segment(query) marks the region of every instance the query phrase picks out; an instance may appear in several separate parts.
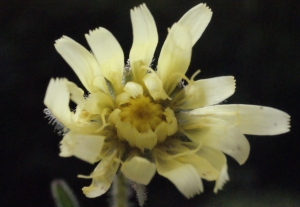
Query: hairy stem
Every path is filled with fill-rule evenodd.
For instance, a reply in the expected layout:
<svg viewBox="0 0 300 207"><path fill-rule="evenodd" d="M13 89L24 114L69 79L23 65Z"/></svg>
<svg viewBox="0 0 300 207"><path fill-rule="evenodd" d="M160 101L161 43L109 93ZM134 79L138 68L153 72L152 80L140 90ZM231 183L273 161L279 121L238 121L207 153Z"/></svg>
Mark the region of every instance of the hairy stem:
<svg viewBox="0 0 300 207"><path fill-rule="evenodd" d="M120 173L116 175L114 180L113 182L111 194L112 198L112 207L129 207L128 200L129 193L125 178L122 173Z"/></svg>

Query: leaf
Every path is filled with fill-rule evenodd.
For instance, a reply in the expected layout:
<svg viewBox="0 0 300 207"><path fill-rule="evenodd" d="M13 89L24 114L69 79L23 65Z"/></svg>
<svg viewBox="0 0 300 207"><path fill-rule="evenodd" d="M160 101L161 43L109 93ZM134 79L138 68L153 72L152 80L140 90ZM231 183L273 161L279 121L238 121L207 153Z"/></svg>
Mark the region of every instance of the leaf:
<svg viewBox="0 0 300 207"><path fill-rule="evenodd" d="M51 189L52 195L55 201L56 207L79 207L79 204L76 198L71 189L66 182L62 179L56 179L51 182Z"/></svg>

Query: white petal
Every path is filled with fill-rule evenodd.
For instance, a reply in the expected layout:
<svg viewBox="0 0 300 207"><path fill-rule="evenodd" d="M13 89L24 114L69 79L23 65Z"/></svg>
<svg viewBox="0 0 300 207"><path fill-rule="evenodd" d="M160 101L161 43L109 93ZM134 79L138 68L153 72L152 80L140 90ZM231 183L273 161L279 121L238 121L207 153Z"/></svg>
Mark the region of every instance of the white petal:
<svg viewBox="0 0 300 207"><path fill-rule="evenodd" d="M226 182L229 181L229 176L227 170L227 165L224 165L224 166L221 171L220 175L215 184L214 191L214 193L217 193L219 189L220 190L221 190Z"/></svg>
<svg viewBox="0 0 300 207"><path fill-rule="evenodd" d="M203 187L201 179L198 174L196 170L192 165L188 164L184 164L176 160L167 160L163 159L164 155L165 154L157 153L155 154L156 162L157 172L171 181L177 188L185 197L190 198L197 194L199 194L203 191Z"/></svg>
<svg viewBox="0 0 300 207"><path fill-rule="evenodd" d="M128 82L125 86L123 90L128 93L131 97L135 98L141 95L143 95L143 90L142 86L134 82Z"/></svg>
<svg viewBox="0 0 300 207"><path fill-rule="evenodd" d="M162 82L157 75L157 74L152 73L148 73L148 74L144 76L143 80L145 84L146 88L147 86L148 91L154 100L164 100L168 98L169 98L165 91L164 91Z"/></svg>
<svg viewBox="0 0 300 207"><path fill-rule="evenodd" d="M235 82L234 77L230 76L222 76L224 77L219 77L207 79L204 79L193 82L185 87L177 93L172 101L172 108L177 109L175 108L184 109L193 109L211 105L216 104L224 100L233 94L235 90Z"/></svg>
<svg viewBox="0 0 300 207"><path fill-rule="evenodd" d="M203 146L209 146L216 149L220 150L234 158L239 164L243 164L247 159L249 155L250 150L250 146L248 141L242 133L236 128L232 125L227 122L220 119L202 117L204 118L191 118L188 123L182 124L181 128L186 136L196 143L202 142Z"/></svg>
<svg viewBox="0 0 300 207"><path fill-rule="evenodd" d="M64 126L69 127L72 122L72 118L73 114L70 110L69 106L70 96L67 85L67 79L60 79L56 78L58 79L51 79L47 89L46 94L44 100L44 104L49 108L51 112Z"/></svg>
<svg viewBox="0 0 300 207"><path fill-rule="evenodd" d="M194 45L198 40L199 39L206 28L211 19L212 15L211 9L206 6L206 4L200 4L194 7L187 12L185 14L179 21L178 23L181 25L188 27L192 35L192 44Z"/></svg>
<svg viewBox="0 0 300 207"><path fill-rule="evenodd" d="M160 143L164 142L168 135L168 124L165 122L163 121L157 125L155 129L155 133L157 136L157 141Z"/></svg>
<svg viewBox="0 0 300 207"><path fill-rule="evenodd" d="M106 78L116 87L115 90L120 91L122 87L122 78L124 66L124 55L121 47L118 42L115 38L109 31L104 28L100 27L100 28L94 30L85 35L89 45L91 48L98 62L100 69L104 76Z"/></svg>
<svg viewBox="0 0 300 207"><path fill-rule="evenodd" d="M117 130L117 134L119 139L128 141L129 145L132 147L136 147L143 151L144 151L145 148L150 149L151 149L156 145L157 141L157 135L151 130L148 131L144 133L140 133L136 128L132 126L130 122L125 122L121 121L120 117L119 113L120 115L121 110L119 109L115 109L110 115L108 119L108 122L114 124Z"/></svg>
<svg viewBox="0 0 300 207"><path fill-rule="evenodd" d="M196 154L201 157L207 160L214 168L220 172L226 163L227 162L226 157L220 150L217 150L213 148L206 146L201 146L200 150L197 151Z"/></svg>
<svg viewBox="0 0 300 207"><path fill-rule="evenodd" d="M225 120L238 128L241 132L245 134L260 135L273 135L285 133L289 131L290 125L289 126L290 117L287 113L270 107L251 105L233 104L235 105L222 105L207 107L190 111L189 113L190 115L201 116L213 117Z"/></svg>
<svg viewBox="0 0 300 207"><path fill-rule="evenodd" d="M146 73L147 72L139 67L144 66L150 66L154 53L156 47L158 42L158 36L156 27L155 22L150 12L144 3L140 6L135 8L130 11L131 19L133 30L133 44L130 53L129 57L130 61L130 65L135 78L137 81L141 80Z"/></svg>
<svg viewBox="0 0 300 207"><path fill-rule="evenodd" d="M82 189L84 194L88 197L92 198L100 196L106 192L110 187L114 177L119 167L119 163L114 160L116 158L116 154L115 152L110 155L103 158L90 176L84 176L80 175L77 177L84 178L91 178L93 179L91 185Z"/></svg>
<svg viewBox="0 0 300 207"><path fill-rule="evenodd" d="M121 170L124 175L129 179L133 181L144 185L148 185L152 178L155 174L156 170L155 164L151 162L144 158L136 156L134 156L134 157L127 161L127 159L122 165Z"/></svg>
<svg viewBox="0 0 300 207"><path fill-rule="evenodd" d="M175 116L173 109L172 111L168 106L163 113L165 117L167 123L168 123L167 127L167 131L169 136L175 134L173 133L177 132L178 127L177 124L177 120Z"/></svg>
<svg viewBox="0 0 300 207"><path fill-rule="evenodd" d="M131 97L130 94L126 93L128 92L124 92L120 94L116 97L116 103L119 107L120 106L129 102Z"/></svg>
<svg viewBox="0 0 300 207"><path fill-rule="evenodd" d="M60 147L61 151L60 156L65 157L72 156L72 155L76 157L92 164L99 160L99 158L105 138L104 136L79 134L75 132L71 131L65 135L63 139L60 143L61 145Z"/></svg>
<svg viewBox="0 0 300 207"><path fill-rule="evenodd" d="M138 133L138 135L135 139L135 146L144 151L144 149L150 149L150 150L156 145L157 141L157 135L151 130L148 131L144 133Z"/></svg>
<svg viewBox="0 0 300 207"><path fill-rule="evenodd" d="M66 81L66 85L68 89L70 96L70 98L71 100L82 108L84 104L84 91L82 89L78 88L76 84L72 83L73 82Z"/></svg>
<svg viewBox="0 0 300 207"><path fill-rule="evenodd" d="M105 81L101 72L98 64L94 56L82 46L72 39L66 36L64 36L55 42L55 47L58 52L72 68L80 80L87 90L91 93L99 91L99 89L108 94L108 90Z"/></svg>
<svg viewBox="0 0 300 207"><path fill-rule="evenodd" d="M216 180L219 174L219 170L218 172L205 158L198 156L195 154L189 154L177 158L178 161L185 163L191 164L197 171L200 177L209 181Z"/></svg>
<svg viewBox="0 0 300 207"><path fill-rule="evenodd" d="M114 107L114 103L111 97L108 95L99 91L99 92L88 95L90 96L86 99L85 106L85 110L92 114L99 114L101 115L104 109L113 109Z"/></svg>
<svg viewBox="0 0 300 207"><path fill-rule="evenodd" d="M168 35L165 41L160 54L157 67L157 72L163 83L166 93L169 95L176 86L186 72L190 63L191 58L192 46L192 40L190 32L187 28L175 23L170 30Z"/></svg>

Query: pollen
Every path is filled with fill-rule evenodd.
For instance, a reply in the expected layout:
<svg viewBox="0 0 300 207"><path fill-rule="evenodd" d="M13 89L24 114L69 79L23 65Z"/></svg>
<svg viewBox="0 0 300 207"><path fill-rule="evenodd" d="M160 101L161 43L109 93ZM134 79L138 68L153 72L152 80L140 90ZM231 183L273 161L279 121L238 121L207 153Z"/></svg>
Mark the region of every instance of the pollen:
<svg viewBox="0 0 300 207"><path fill-rule="evenodd" d="M156 127L163 119L163 109L161 105L156 103L152 102L149 97L142 95L136 98L131 98L129 102L125 105L121 107L120 117L123 122L130 122L132 126L134 126L140 133L144 133L150 130L154 131Z"/></svg>

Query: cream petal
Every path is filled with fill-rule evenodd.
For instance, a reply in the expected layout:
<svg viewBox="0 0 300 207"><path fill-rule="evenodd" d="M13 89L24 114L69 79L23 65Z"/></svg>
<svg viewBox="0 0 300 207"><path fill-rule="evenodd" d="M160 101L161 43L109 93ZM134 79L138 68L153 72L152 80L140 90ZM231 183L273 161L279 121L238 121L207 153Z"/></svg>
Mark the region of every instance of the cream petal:
<svg viewBox="0 0 300 207"><path fill-rule="evenodd" d="M211 9L210 8L206 6L206 4L201 3L194 7L184 14L184 16L179 20L178 24L188 27L192 36L192 44L194 45L198 40L199 39L209 23L211 19L212 15Z"/></svg>
<svg viewBox="0 0 300 207"><path fill-rule="evenodd" d="M61 151L59 155L63 157L75 156L76 157L92 164L99 160L99 157L105 138L104 136L94 135L89 135L79 134L75 132L71 131L65 135L63 139L60 143L60 147Z"/></svg>
<svg viewBox="0 0 300 207"><path fill-rule="evenodd" d="M224 166L221 171L220 175L215 184L214 191L214 193L217 193L219 189L220 190L221 190L226 182L229 181L229 176L227 170L227 165L224 165Z"/></svg>
<svg viewBox="0 0 300 207"><path fill-rule="evenodd" d="M72 123L72 116L74 115L70 110L69 105L70 97L70 93L68 89L67 83L67 79L62 79L56 78L58 79L51 79L47 88L46 94L44 99L44 103L49 109L56 119L57 118L64 126L69 127Z"/></svg>
<svg viewBox="0 0 300 207"><path fill-rule="evenodd" d="M220 172L221 172L222 169L227 162L226 157L220 150L217 150L213 148L207 146L203 146L195 153L199 156L207 160L214 168Z"/></svg>
<svg viewBox="0 0 300 207"><path fill-rule="evenodd" d="M210 181L215 180L218 178L219 173L207 160L202 157L198 156L195 154L189 154L177 158L175 159L183 163L191 164L197 171L200 177L202 178Z"/></svg>
<svg viewBox="0 0 300 207"><path fill-rule="evenodd" d="M121 129L117 130L118 136L118 137L120 140L124 140L125 139L122 132L123 126L122 128L123 122L121 121L120 114L121 110L117 108L118 109L116 109L109 115L107 120L109 124L110 124L114 126L118 129L118 127ZM126 127L125 128L127 129L129 127L129 123L125 123ZM136 133L138 132L133 130L132 133L134 132ZM125 131L124 129L124 134L126 133L126 129ZM131 131L131 128L130 129Z"/></svg>
<svg viewBox="0 0 300 207"><path fill-rule="evenodd" d="M92 114L102 114L102 113L104 109L108 109L112 110L114 107L114 103L111 97L108 95L99 91L99 92L88 95L90 96L86 99L85 106L85 110Z"/></svg>
<svg viewBox="0 0 300 207"><path fill-rule="evenodd" d="M168 106L163 113L165 117L167 124L168 122L167 128L168 136L172 135L177 132L178 127L177 124L177 120L175 116L173 109L172 111Z"/></svg>
<svg viewBox="0 0 300 207"><path fill-rule="evenodd" d="M162 82L159 78L156 73L148 73L148 74L144 76L143 81L144 82L146 87L147 87L148 91L154 100L164 100L168 98L169 98L165 91L163 87L163 83Z"/></svg>
<svg viewBox="0 0 300 207"><path fill-rule="evenodd" d="M68 89L70 95L70 99L78 105L79 107L83 108L84 102L85 102L84 97L84 91L82 89L78 88L76 84L72 83L73 82L66 81L66 85Z"/></svg>
<svg viewBox="0 0 300 207"><path fill-rule="evenodd" d="M136 156L135 156L129 160L127 160L122 164L121 171L127 178L133 181L144 185L148 185L152 178L155 174L156 170L155 164L151 162L144 158Z"/></svg>
<svg viewBox="0 0 300 207"><path fill-rule="evenodd" d="M150 66L158 41L158 36L156 27L154 19L150 12L145 4L143 4L138 7L136 7L130 11L131 19L133 30L133 42L129 57L130 61L130 65L136 81L142 80L143 76L146 75L146 70L139 68L142 66Z"/></svg>
<svg viewBox="0 0 300 207"><path fill-rule="evenodd" d="M92 182L90 186L82 188L83 192L87 197L92 198L100 196L106 192L110 187L114 177L119 167L119 163L114 160L116 158L116 154L115 152L103 158L101 161L90 176L84 176L80 175L77 177L84 178L92 178Z"/></svg>
<svg viewBox="0 0 300 207"><path fill-rule="evenodd" d="M128 142L131 147L135 147L136 145L136 139L139 134L139 132L128 122L122 122L119 117L117 118L120 120L116 120L116 125L118 138L122 139L120 140L124 139Z"/></svg>
<svg viewBox="0 0 300 207"><path fill-rule="evenodd" d="M116 97L116 103L119 107L120 106L129 102L131 97L130 94L126 93L128 92L124 92L120 94Z"/></svg>
<svg viewBox="0 0 300 207"><path fill-rule="evenodd" d="M188 113L192 116L200 116L213 117L217 118L222 119L233 125L240 130L243 134L262 135L273 135L285 133L289 131L290 125L290 116L286 113L277 109L269 107L253 105L234 104L232 105L220 105L202 108L193 110Z"/></svg>
<svg viewBox="0 0 300 207"><path fill-rule="evenodd" d="M190 198L197 194L199 194L203 191L203 187L201 179L198 174L197 170L190 164L184 164L176 160L167 160L162 158L166 155L159 153L155 153L157 173L165 177L171 181L177 188L186 198Z"/></svg>
<svg viewBox="0 0 300 207"><path fill-rule="evenodd" d="M151 130L148 131L144 133L138 133L138 137L137 135L135 142L135 146L144 151L144 149L150 149L150 150L156 145L157 141L157 135Z"/></svg>
<svg viewBox="0 0 300 207"><path fill-rule="evenodd" d="M203 117L204 118L190 118L189 122L181 125L182 132L191 140L196 143L201 142L205 146L209 146L216 149L220 150L234 158L239 164L243 164L247 159L249 155L250 150L250 146L248 141L242 133L236 128L232 125L227 122L220 119Z"/></svg>
<svg viewBox="0 0 300 207"><path fill-rule="evenodd" d="M99 91L99 89L108 94L108 90L105 81L101 72L98 64L94 56L82 46L72 39L66 36L64 36L55 42L55 47L58 52L72 68L82 83L89 92L92 93Z"/></svg>
<svg viewBox="0 0 300 207"><path fill-rule="evenodd" d="M114 90L121 91L122 87L122 78L124 66L124 55L121 47L118 42L115 38L109 31L104 28L100 27L100 28L94 30L85 35L89 45L91 48L96 58L99 65L101 71L106 79L108 79L113 85L115 87Z"/></svg>
<svg viewBox="0 0 300 207"><path fill-rule="evenodd" d="M176 86L186 72L190 63L191 58L192 46L192 40L190 32L187 28L175 23L170 30L168 35L165 41L160 54L157 67L157 71L158 75L162 81L165 90L167 94L170 94Z"/></svg>
<svg viewBox="0 0 300 207"><path fill-rule="evenodd" d="M155 129L155 133L157 136L157 141L160 143L164 142L168 135L168 124L165 122L163 121L157 125Z"/></svg>
<svg viewBox="0 0 300 207"><path fill-rule="evenodd" d="M128 141L129 145L132 147L137 147L141 150L144 151L145 148L150 149L151 149L155 146L157 142L157 138L156 134L152 131L150 129L147 133L142 133L138 132L136 128L132 126L130 122L125 122L121 121L119 113L122 111L119 109L115 109L110 115L108 119L109 123L115 124L115 126L117 130L117 134L119 139Z"/></svg>
<svg viewBox="0 0 300 207"><path fill-rule="evenodd" d="M234 77L230 76L222 76L224 77L219 77L207 79L197 80L199 81L192 82L176 94L171 104L173 109L193 109L211 105L216 104L224 100L233 94L235 90L235 82Z"/></svg>
<svg viewBox="0 0 300 207"><path fill-rule="evenodd" d="M165 117L165 121L160 122L156 127L155 129L155 133L157 136L157 141L160 143L164 142L168 135L169 136L170 136L176 133L178 128L177 125L177 120L175 116L174 111L167 107L163 113L163 114Z"/></svg>
<svg viewBox="0 0 300 207"><path fill-rule="evenodd" d="M134 82L128 82L125 86L123 90L128 93L131 97L135 98L141 95L143 95L143 90L142 86Z"/></svg>

